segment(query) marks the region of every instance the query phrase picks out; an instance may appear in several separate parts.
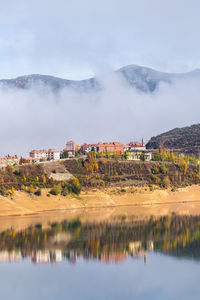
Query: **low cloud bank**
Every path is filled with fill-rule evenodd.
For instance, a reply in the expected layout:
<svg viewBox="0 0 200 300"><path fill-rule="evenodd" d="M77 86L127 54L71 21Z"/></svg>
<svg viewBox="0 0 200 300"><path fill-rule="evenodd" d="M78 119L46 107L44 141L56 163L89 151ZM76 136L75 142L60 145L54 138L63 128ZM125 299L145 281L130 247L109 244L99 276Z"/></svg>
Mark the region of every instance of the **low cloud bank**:
<svg viewBox="0 0 200 300"><path fill-rule="evenodd" d="M171 85L165 84L161 84L156 92L152 94L145 94L127 86L119 76L115 74L110 74L101 79L100 78L103 88L101 92L79 93L66 89L63 90L57 95L49 90L45 87L36 87L29 90L22 90L16 89L0 91L0 156L9 154L28 155L29 150L36 148L47 148L54 147L59 149L63 149L66 141L72 139L79 143L87 142L110 141L117 141L128 142L131 140L141 140L142 136L147 140L152 136L175 127L179 127L188 125L199 122L200 96L200 87L197 81L187 81L177 82Z"/></svg>

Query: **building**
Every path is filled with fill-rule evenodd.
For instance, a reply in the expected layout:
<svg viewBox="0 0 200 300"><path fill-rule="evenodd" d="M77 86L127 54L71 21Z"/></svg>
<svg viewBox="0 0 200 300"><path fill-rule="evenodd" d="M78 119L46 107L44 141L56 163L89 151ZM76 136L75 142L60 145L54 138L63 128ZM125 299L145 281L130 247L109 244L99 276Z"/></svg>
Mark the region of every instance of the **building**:
<svg viewBox="0 0 200 300"><path fill-rule="evenodd" d="M93 151L97 152L97 144L89 144L83 143L85 144L81 145L80 149L81 153L85 154L91 151Z"/></svg>
<svg viewBox="0 0 200 300"><path fill-rule="evenodd" d="M7 157L0 157L0 167L5 167L9 165L13 166L14 165L18 164L19 162L19 160L17 156L11 156L13 157L9 156L5 156Z"/></svg>
<svg viewBox="0 0 200 300"><path fill-rule="evenodd" d="M142 142L141 143L139 142L133 142L133 141L128 144L129 150L142 150L140 151L144 150L142 151L146 150L146 148L144 138L142 138Z"/></svg>
<svg viewBox="0 0 200 300"><path fill-rule="evenodd" d="M48 152L48 159L53 160L59 160L60 158L60 151L59 151L55 149L49 149Z"/></svg>
<svg viewBox="0 0 200 300"><path fill-rule="evenodd" d="M139 160L150 161L152 158L152 152L147 150L143 150L139 149L141 150L132 150L126 151L127 159L128 160L132 160L136 161Z"/></svg>
<svg viewBox="0 0 200 300"><path fill-rule="evenodd" d="M113 142L111 143L98 143L97 146L97 152L103 153L104 152L115 152L115 151L119 152L123 152L124 150L124 145L119 142Z"/></svg>
<svg viewBox="0 0 200 300"><path fill-rule="evenodd" d="M76 149L76 145L74 141L71 140L67 142L64 150L67 151L69 156L75 156Z"/></svg>
<svg viewBox="0 0 200 300"><path fill-rule="evenodd" d="M110 152L114 153L115 151L119 152L123 152L124 150L124 145L119 142L106 143L102 143L100 142L96 144L89 144L83 143L85 144L81 145L80 150L83 154L90 152L90 151L94 151L100 153Z"/></svg>
<svg viewBox="0 0 200 300"><path fill-rule="evenodd" d="M38 158L44 160L46 160L48 157L48 151L46 150L33 150L29 153L30 155L30 157L34 158Z"/></svg>
<svg viewBox="0 0 200 300"><path fill-rule="evenodd" d="M55 149L50 149L48 150L32 150L30 153L30 157L34 159L47 160L56 160L60 159L60 151L59 151Z"/></svg>

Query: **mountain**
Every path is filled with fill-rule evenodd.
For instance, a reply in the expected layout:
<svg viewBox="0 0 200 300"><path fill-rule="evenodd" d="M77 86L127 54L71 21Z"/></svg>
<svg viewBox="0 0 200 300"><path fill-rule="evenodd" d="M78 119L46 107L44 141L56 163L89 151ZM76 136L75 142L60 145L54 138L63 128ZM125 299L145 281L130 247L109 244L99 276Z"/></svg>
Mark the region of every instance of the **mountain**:
<svg viewBox="0 0 200 300"><path fill-rule="evenodd" d="M155 91L158 87L160 83L165 82L163 83L171 84L177 80L192 79L196 78L200 81L200 70L195 70L191 72L185 73L166 73L157 71L150 68L134 65L130 65L122 68L114 72L117 74L131 87L133 87L143 92L151 92ZM0 87L5 88L13 88L28 89L35 86L45 86L49 88L54 91L58 91L63 88L70 88L77 91L82 92L95 91L101 89L101 85L100 81L96 78L91 78L83 80L69 80L47 75L32 74L34 75L29 75L18 77L14 79L4 79L0 80Z"/></svg>
<svg viewBox="0 0 200 300"><path fill-rule="evenodd" d="M179 150L182 152L198 154L200 151L200 124L196 124L191 126L180 128L176 128L167 132L161 134L155 137L152 137L146 146L148 149L152 149L165 148L173 150Z"/></svg>
<svg viewBox="0 0 200 300"><path fill-rule="evenodd" d="M31 88L35 86L45 86L49 88L54 91L57 91L64 88L71 88L80 91L86 91L99 89L99 85L95 78L88 79L84 80L69 80L56 77L47 75L34 74L32 75L27 75L19 77L15 79L4 79L0 80L0 87L5 88L14 88L27 89Z"/></svg>

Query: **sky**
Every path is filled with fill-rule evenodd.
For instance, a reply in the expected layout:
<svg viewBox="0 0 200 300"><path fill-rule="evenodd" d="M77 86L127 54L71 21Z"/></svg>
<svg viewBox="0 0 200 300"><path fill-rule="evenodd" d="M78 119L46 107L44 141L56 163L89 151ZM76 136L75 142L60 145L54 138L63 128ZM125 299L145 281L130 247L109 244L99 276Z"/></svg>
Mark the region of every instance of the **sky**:
<svg viewBox="0 0 200 300"><path fill-rule="evenodd" d="M49 0L22 0L14 1L8 0L1 3L0 16L0 78L13 78L27 74L47 74L69 79L84 79L95 75L102 81L103 89L100 93L79 94L65 89L59 95L55 95L48 91L44 94L38 88L26 91L20 90L0 91L0 155L13 154L28 156L28 152L32 149L56 147L62 151L67 140L73 140L80 144L84 142L94 143L100 141L120 141L126 143L132 140L141 140L143 136L146 141L152 136L173 128L199 123L200 98L200 86L198 81L177 83L171 86L161 84L155 93L151 94L141 93L126 86L112 71L125 65L136 64L150 67L166 72L186 72L200 67L200 41L199 36L200 20L199 16L200 2L193 0L170 0L166 1L154 0L108 0L59 0L55 1Z"/></svg>
<svg viewBox="0 0 200 300"><path fill-rule="evenodd" d="M49 74L71 79L81 79L93 76L106 70L112 70L128 64L136 64L148 66L164 71L177 72L188 71L200 67L200 60L199 56L200 42L198 35L200 24L199 12L200 8L200 2L196 0L170 0L166 1L154 0L83 0L16 0L1 1L0 20L0 78L12 78L20 75L37 73L44 74Z"/></svg>

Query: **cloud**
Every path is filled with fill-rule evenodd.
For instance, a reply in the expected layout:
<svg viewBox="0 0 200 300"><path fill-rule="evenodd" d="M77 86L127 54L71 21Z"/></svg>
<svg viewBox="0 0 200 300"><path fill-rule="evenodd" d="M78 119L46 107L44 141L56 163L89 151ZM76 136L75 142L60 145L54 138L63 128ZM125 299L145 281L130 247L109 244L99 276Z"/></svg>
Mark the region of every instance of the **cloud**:
<svg viewBox="0 0 200 300"><path fill-rule="evenodd" d="M55 147L62 150L67 140L74 139L77 143L120 140L125 143L131 140L140 140L143 136L147 140L152 136L175 127L180 126L188 125L199 122L199 114L200 104L199 100L200 88L198 84L195 80L191 81L177 82L172 85L161 84L158 90L152 94L145 94L127 86L118 74L109 73L99 78L103 87L101 92L79 93L68 89L64 89L58 94L54 94L44 86L38 86L29 90L21 90L17 89L5 90L0 90L0 109L1 113L0 124L0 138L1 144L0 155L10 154L27 155L30 150L36 148L46 148Z"/></svg>

